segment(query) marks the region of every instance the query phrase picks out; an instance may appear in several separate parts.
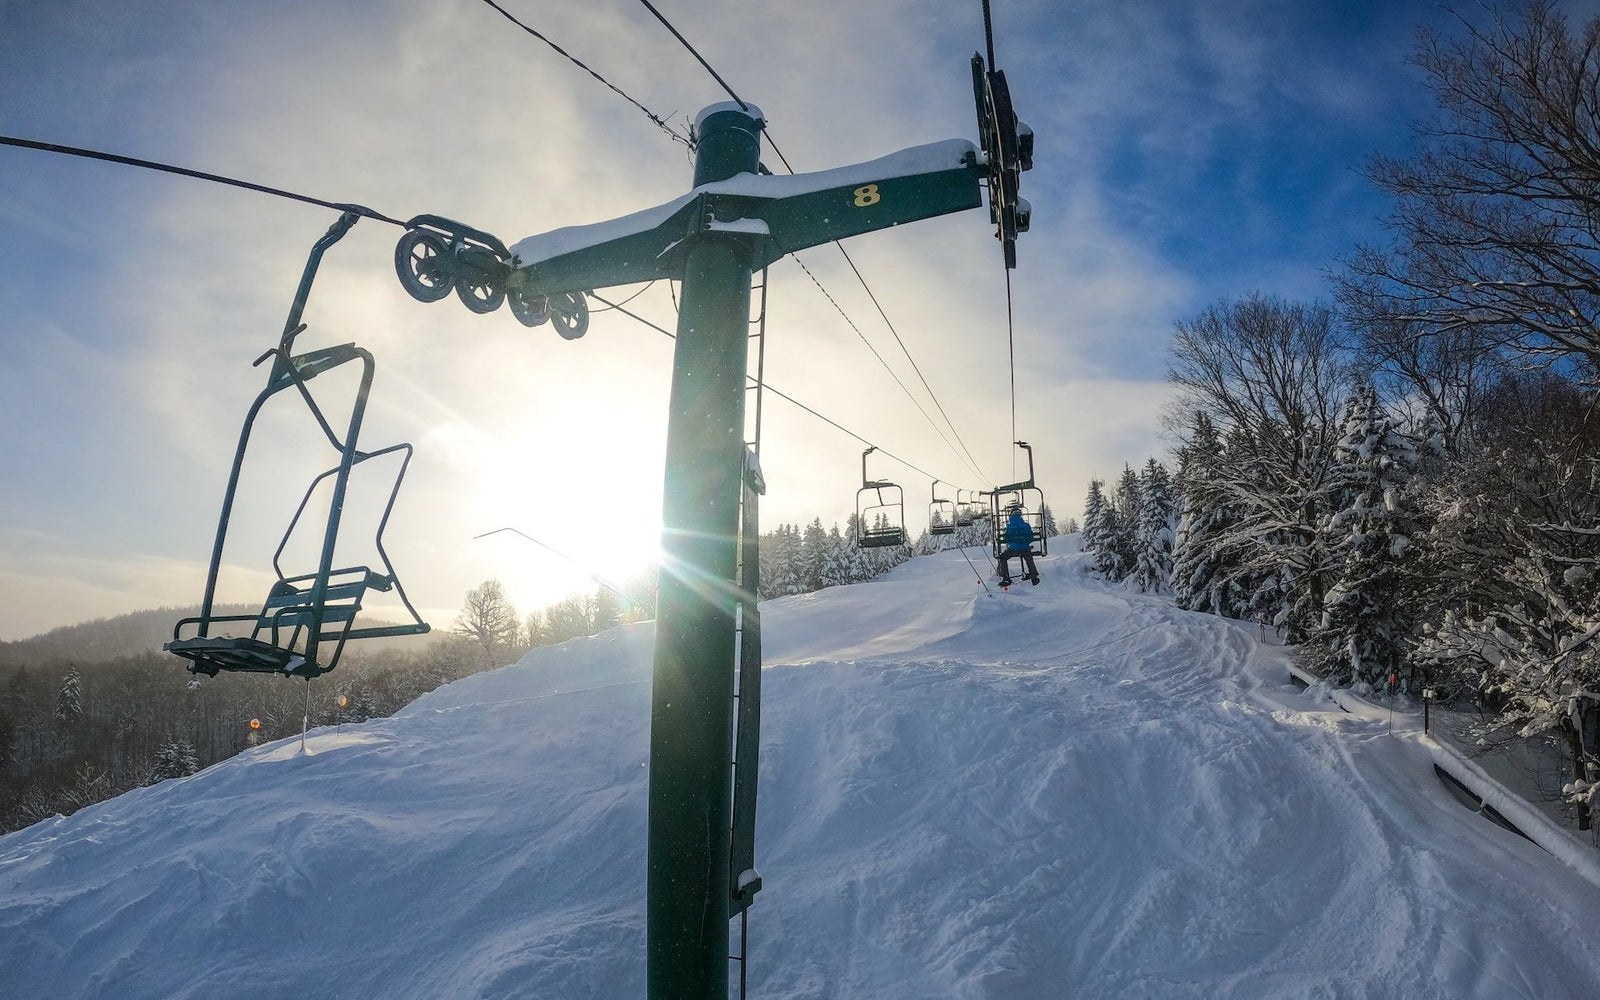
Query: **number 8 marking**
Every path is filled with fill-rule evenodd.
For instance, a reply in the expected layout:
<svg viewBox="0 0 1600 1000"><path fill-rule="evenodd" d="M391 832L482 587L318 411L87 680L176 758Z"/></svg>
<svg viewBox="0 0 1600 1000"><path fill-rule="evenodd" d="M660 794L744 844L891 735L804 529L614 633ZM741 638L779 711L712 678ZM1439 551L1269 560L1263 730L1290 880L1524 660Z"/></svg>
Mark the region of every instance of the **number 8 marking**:
<svg viewBox="0 0 1600 1000"><path fill-rule="evenodd" d="M877 203L882 199L878 189L878 184L866 184L853 190L855 207L867 207Z"/></svg>

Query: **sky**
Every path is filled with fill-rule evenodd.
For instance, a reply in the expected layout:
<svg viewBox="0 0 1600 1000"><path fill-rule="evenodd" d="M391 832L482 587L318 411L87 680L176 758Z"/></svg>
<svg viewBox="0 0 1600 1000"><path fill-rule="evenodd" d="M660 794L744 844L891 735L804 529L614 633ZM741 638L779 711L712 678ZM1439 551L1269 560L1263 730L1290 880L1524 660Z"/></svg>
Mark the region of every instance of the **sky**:
<svg viewBox="0 0 1600 1000"><path fill-rule="evenodd" d="M1426 1000L1542 1000L1594 996L1600 962L1592 915L1600 901L1600 859L1590 842L1490 781L1457 748L1425 738L1414 701L1392 712L1341 691L1347 713L1319 685L1303 692L1289 682L1285 647L1259 643L1253 625L1175 609L1170 597L1098 581L1071 539L1041 560L1042 586L985 595L956 551L911 560L877 580L764 603L760 775L754 859L763 884L748 911L749 996L777 1000L843 997L1050 998L1195 998L1405 997ZM0 993L66 1000L167 1000L174 997L640 997L646 994L646 861L652 622L532 650L519 663L442 686L386 719L312 727L308 735L259 745L187 778L167 780L0 838ZM1539 845L1461 804L1433 774L1436 760L1488 798Z"/></svg>
<svg viewBox="0 0 1600 1000"><path fill-rule="evenodd" d="M1167 449L1159 423L1171 327L1222 297L1324 297L1327 270L1360 241L1380 239L1385 202L1359 171L1368 155L1404 151L1429 100L1408 57L1420 25L1451 26L1451 14L1432 3L994 2L996 60L1037 139L1036 166L1021 185L1035 212L1012 276L1014 369L999 248L981 209L856 238L846 245L871 295L834 246L815 248L771 267L765 371L770 384L886 451L868 472L904 485L908 523L924 519L933 476L942 495L1019 479L1017 437L1033 444L1038 484L1061 517L1077 513L1088 482ZM163 161L407 217L436 213L515 240L664 204L689 189L689 154L627 101L477 0L236 3L0 0L0 133ZM249 363L275 344L309 247L335 218L328 210L176 176L0 146L0 422L0 640L140 608L197 604L237 430L265 375ZM598 312L581 341L446 302L419 304L401 290L391 264L398 228L364 220L325 257L299 347L357 341L378 361L364 446L411 441L417 448L385 540L401 580L434 626L448 626L469 587L498 578L522 611L639 570L655 556L672 342L626 315ZM835 168L935 140L976 137L968 60L984 43L980 3L932 0L700 3L657 4L738 95L764 110L772 138L798 172ZM641 3L507 0L503 6L677 128L728 95ZM763 406L764 525L848 518L860 483L862 442L770 395ZM225 562L221 597L255 604L266 591L270 553L303 488L303 472L327 463L302 412L263 415ZM671 330L675 289L661 282L601 293ZM565 556L508 533L474 537L513 526Z"/></svg>

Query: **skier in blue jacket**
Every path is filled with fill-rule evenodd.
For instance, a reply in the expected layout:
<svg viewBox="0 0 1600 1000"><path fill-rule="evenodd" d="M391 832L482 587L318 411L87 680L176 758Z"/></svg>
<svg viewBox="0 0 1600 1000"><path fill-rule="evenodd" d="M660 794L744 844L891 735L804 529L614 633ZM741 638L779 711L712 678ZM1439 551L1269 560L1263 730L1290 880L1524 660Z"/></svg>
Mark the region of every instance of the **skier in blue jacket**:
<svg viewBox="0 0 1600 1000"><path fill-rule="evenodd" d="M1000 586L1007 587L1012 583L1008 564L1011 557L1020 557L1025 571L1023 577L1036 586L1040 580L1034 561L1034 555L1031 546L1034 536L1033 530L1023 517L1020 505L1014 504L1008 508L1009 516L1002 536L1006 546L999 559Z"/></svg>

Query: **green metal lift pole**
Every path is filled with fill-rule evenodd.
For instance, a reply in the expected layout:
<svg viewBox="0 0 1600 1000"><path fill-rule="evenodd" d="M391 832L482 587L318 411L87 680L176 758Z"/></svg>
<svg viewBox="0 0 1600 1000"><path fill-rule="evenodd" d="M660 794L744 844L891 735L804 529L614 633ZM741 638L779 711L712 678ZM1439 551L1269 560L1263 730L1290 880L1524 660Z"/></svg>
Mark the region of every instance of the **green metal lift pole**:
<svg viewBox="0 0 1600 1000"><path fill-rule="evenodd" d="M748 236L699 227L687 248L669 410L663 514L663 561L658 586L649 765L647 912L647 979L649 1000L727 1000L733 683L736 645L736 559L744 454L744 408L752 253ZM758 170L760 112L735 105L715 105L700 114L695 186Z"/></svg>

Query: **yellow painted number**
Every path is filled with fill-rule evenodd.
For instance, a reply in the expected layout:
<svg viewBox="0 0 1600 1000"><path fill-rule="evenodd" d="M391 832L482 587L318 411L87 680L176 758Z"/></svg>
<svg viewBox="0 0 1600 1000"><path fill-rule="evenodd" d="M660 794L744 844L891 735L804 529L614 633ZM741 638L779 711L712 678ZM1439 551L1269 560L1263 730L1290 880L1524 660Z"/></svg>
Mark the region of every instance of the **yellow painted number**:
<svg viewBox="0 0 1600 1000"><path fill-rule="evenodd" d="M857 188L853 190L855 207L867 207L877 203L882 199L877 184L868 184Z"/></svg>

